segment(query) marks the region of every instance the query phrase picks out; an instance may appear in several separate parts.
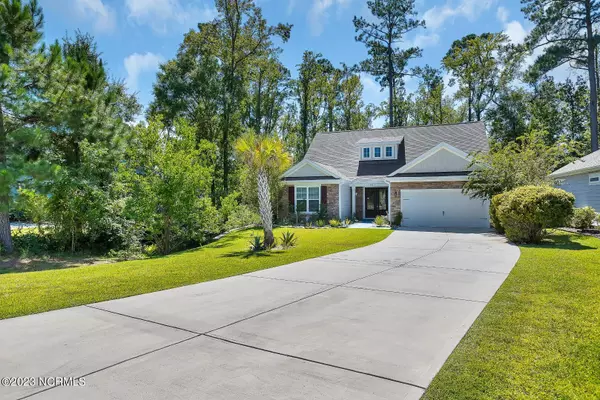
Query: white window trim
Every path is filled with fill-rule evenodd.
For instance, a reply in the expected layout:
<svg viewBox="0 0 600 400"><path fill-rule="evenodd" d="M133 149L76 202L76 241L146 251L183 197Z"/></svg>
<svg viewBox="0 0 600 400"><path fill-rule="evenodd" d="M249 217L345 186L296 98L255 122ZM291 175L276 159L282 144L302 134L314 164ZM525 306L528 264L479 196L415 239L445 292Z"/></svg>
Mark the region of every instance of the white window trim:
<svg viewBox="0 0 600 400"><path fill-rule="evenodd" d="M383 158L388 159L393 159L397 157L395 157L395 153L394 146L392 145L385 145L383 151ZM387 149L390 148L392 149L392 153L391 156L387 156Z"/></svg>
<svg viewBox="0 0 600 400"><path fill-rule="evenodd" d="M371 156L375 159L382 159L383 157L382 151L382 147L380 146L375 146L372 148L373 154L373 156ZM376 156L375 150L378 149L379 149L379 156Z"/></svg>
<svg viewBox="0 0 600 400"><path fill-rule="evenodd" d="M300 185L294 187L294 209L296 213L313 214L317 214L320 210L322 198L321 200L321 185ZM319 200L319 211L309 211L309 204L310 200L309 195L309 188L318 188L319 197L318 202ZM306 210L298 210L297 204L298 202L298 188L306 188ZM315 201L314 199L311 201Z"/></svg>
<svg viewBox="0 0 600 400"><path fill-rule="evenodd" d="M590 185L600 185L600 173L592 173L594 174L589 174L588 179L589 186ZM593 182L590 180L594 178L599 178L599 180L594 182Z"/></svg>
<svg viewBox="0 0 600 400"><path fill-rule="evenodd" d="M372 159L373 151L372 153L372 148L368 146L363 146L365 147L361 147L360 153L362 161L363 160L367 160ZM367 157L364 156L364 150L367 149L369 150L369 156Z"/></svg>

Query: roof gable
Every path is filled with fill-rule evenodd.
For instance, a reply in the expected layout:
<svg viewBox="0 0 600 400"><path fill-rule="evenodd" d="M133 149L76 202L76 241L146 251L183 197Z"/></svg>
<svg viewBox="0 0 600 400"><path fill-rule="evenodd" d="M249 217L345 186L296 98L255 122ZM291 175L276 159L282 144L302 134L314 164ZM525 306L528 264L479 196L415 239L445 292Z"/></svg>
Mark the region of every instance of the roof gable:
<svg viewBox="0 0 600 400"><path fill-rule="evenodd" d="M304 178L308 177L315 178L334 178L338 179L342 177L340 174L332 168L310 160L305 159L286 171L283 175L284 178Z"/></svg>
<svg viewBox="0 0 600 400"><path fill-rule="evenodd" d="M459 172L466 171L471 161L471 159L468 154L446 143L440 143L412 161L388 175L393 176L404 173L422 173L445 172Z"/></svg>

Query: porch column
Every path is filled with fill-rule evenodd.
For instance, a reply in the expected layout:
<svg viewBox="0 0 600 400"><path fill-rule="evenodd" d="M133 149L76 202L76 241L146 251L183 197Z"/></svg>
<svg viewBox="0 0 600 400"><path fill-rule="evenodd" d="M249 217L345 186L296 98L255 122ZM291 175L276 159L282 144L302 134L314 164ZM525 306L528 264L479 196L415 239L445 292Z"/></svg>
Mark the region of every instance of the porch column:
<svg viewBox="0 0 600 400"><path fill-rule="evenodd" d="M388 190L387 192L388 196L387 203L388 201L387 214L389 215L387 215L390 225L391 225L393 217L392 218L391 207L392 203L391 202L391 183L389 182L387 182L388 186Z"/></svg>
<svg viewBox="0 0 600 400"><path fill-rule="evenodd" d="M353 185L351 185L351 217L352 219L355 214L356 216L356 187Z"/></svg>

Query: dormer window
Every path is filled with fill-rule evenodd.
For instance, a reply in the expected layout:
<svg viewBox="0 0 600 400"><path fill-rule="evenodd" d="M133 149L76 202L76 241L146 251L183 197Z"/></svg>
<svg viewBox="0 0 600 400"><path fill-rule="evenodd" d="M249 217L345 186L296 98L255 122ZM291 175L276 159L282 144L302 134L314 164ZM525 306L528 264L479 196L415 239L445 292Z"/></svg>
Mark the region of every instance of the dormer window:
<svg viewBox="0 0 600 400"><path fill-rule="evenodd" d="M362 151L363 159L369 159L370 157L370 148L368 147L364 147Z"/></svg>
<svg viewBox="0 0 600 400"><path fill-rule="evenodd" d="M381 147L374 147L374 158L381 158Z"/></svg>
<svg viewBox="0 0 600 400"><path fill-rule="evenodd" d="M388 158L393 158L393 146L386 146L385 149L385 157Z"/></svg>

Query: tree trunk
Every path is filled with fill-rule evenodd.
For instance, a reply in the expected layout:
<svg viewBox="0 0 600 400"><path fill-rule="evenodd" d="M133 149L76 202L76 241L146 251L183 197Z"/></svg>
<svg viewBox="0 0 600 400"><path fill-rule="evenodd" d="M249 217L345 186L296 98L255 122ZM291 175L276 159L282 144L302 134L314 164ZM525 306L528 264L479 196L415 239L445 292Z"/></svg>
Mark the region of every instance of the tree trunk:
<svg viewBox="0 0 600 400"><path fill-rule="evenodd" d="M256 114L256 134L261 136L262 124L262 87L263 73L262 68L259 72L258 83L257 95Z"/></svg>
<svg viewBox="0 0 600 400"><path fill-rule="evenodd" d="M268 176L264 168L260 168L258 171L258 189L259 211L264 232L264 242L266 248L270 248L274 245L273 224L273 217L268 178Z"/></svg>
<svg viewBox="0 0 600 400"><path fill-rule="evenodd" d="M7 192L0 193L0 243L2 246L2 250L7 253L12 253L13 247L11 233L9 212L10 200L9 187L0 189ZM0 170L6 170L7 166L6 164L7 156L7 135L4 123L3 109L0 107Z"/></svg>
<svg viewBox="0 0 600 400"><path fill-rule="evenodd" d="M391 42L388 48L388 75L387 80L388 78L389 92L389 101L388 110L389 126L394 127L394 90L393 75L392 52Z"/></svg>
<svg viewBox="0 0 600 400"><path fill-rule="evenodd" d="M469 89L468 108L468 121L471 122L472 122L472 110L473 96L472 92L473 92L471 83L469 83Z"/></svg>
<svg viewBox="0 0 600 400"><path fill-rule="evenodd" d="M591 14L591 0L585 0L587 40L588 52L588 68L590 92L590 118L591 140L591 152L598 150L598 97L596 77L595 52L595 47Z"/></svg>

